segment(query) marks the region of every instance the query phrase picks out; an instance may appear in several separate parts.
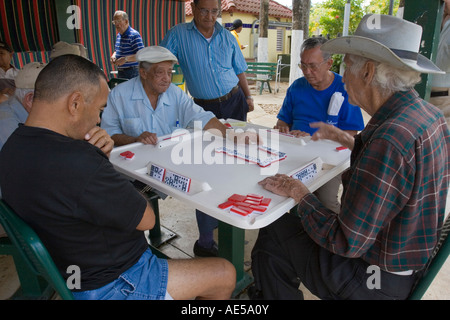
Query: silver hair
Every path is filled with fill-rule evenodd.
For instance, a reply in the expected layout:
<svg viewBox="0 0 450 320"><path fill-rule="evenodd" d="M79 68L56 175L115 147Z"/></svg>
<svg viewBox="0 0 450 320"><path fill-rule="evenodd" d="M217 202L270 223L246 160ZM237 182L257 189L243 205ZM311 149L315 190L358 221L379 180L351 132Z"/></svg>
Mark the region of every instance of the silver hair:
<svg viewBox="0 0 450 320"><path fill-rule="evenodd" d="M322 46L322 45L328 41L326 38L322 37L314 37L306 39L302 44L301 47L301 53L302 55L305 50L315 49L314 48ZM332 57L331 53L321 51L324 60L328 60Z"/></svg>
<svg viewBox="0 0 450 320"><path fill-rule="evenodd" d="M139 68L146 70L148 72L152 66L154 64L149 62L143 61L142 60L139 64ZM176 64L173 61L172 66Z"/></svg>
<svg viewBox="0 0 450 320"><path fill-rule="evenodd" d="M115 12L114 16L119 15L120 15L123 20L129 20L129 18L128 14L124 11L119 10Z"/></svg>
<svg viewBox="0 0 450 320"><path fill-rule="evenodd" d="M151 67L154 64L145 61L141 61L139 64L139 68L143 69L147 71L149 71Z"/></svg>
<svg viewBox="0 0 450 320"><path fill-rule="evenodd" d="M413 89L415 85L421 82L421 73L416 71L410 71L394 67L386 63L379 62L360 56L349 54L345 56L352 62L351 66L346 68L355 76L364 66L367 61L372 61L375 65L375 73L373 81L373 85L379 88L383 92L387 94L391 94L398 91L407 91Z"/></svg>
<svg viewBox="0 0 450 320"><path fill-rule="evenodd" d="M28 93L34 93L34 89L28 89L16 88L15 93L14 93L16 98L23 104L23 99L24 101L25 97Z"/></svg>

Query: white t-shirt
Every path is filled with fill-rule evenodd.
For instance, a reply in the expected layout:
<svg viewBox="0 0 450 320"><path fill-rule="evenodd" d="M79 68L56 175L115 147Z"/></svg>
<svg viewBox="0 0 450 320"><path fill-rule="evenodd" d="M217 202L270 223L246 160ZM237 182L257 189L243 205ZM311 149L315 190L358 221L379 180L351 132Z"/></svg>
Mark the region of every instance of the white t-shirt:
<svg viewBox="0 0 450 320"><path fill-rule="evenodd" d="M15 78L17 75L18 71L15 67L11 65L11 66L12 67L5 72L1 67L0 70L0 79L15 79Z"/></svg>

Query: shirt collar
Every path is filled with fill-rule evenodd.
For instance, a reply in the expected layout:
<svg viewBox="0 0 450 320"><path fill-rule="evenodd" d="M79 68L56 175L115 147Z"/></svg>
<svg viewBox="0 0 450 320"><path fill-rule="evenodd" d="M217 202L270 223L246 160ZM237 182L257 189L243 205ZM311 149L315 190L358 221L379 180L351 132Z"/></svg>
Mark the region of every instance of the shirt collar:
<svg viewBox="0 0 450 320"><path fill-rule="evenodd" d="M131 30L131 26L129 26L126 30L121 36L128 36L130 34Z"/></svg>
<svg viewBox="0 0 450 320"><path fill-rule="evenodd" d="M170 105L170 101L167 96L167 91L163 93L159 96L156 109L154 110L153 109L146 93L143 87L143 85L140 77L139 76L134 79L131 81L135 81L133 87L132 100L143 100L145 105L149 108L154 111L158 110L161 106L168 106Z"/></svg>
<svg viewBox="0 0 450 320"><path fill-rule="evenodd" d="M224 27L221 25L216 21L215 23L213 37L217 34L218 34L224 30ZM195 30L201 34L197 27L194 20L190 21L192 22L187 23L187 29L190 30Z"/></svg>
<svg viewBox="0 0 450 320"><path fill-rule="evenodd" d="M364 143L368 141L378 127L380 127L392 114L397 112L399 109L404 107L406 101L414 100L420 97L414 89L409 91L402 91L396 92L380 107L367 124L364 130L360 134L361 138Z"/></svg>

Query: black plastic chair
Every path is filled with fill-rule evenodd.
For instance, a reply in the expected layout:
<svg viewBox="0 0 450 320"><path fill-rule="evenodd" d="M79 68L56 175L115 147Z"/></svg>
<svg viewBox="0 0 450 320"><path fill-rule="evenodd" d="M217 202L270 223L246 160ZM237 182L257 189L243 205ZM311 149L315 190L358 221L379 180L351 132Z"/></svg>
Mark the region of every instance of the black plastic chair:
<svg viewBox="0 0 450 320"><path fill-rule="evenodd" d="M128 79L120 78L111 78L108 83L108 85L111 90L121 83L128 81Z"/></svg>

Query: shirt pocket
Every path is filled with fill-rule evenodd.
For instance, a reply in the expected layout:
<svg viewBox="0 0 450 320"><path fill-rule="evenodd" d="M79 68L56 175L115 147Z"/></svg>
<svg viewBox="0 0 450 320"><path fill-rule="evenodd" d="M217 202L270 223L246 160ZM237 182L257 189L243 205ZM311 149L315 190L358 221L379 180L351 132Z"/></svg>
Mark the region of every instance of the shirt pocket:
<svg viewBox="0 0 450 320"><path fill-rule="evenodd" d="M139 118L125 118L123 121L123 133L129 136L137 137L141 135L144 132L142 120Z"/></svg>

